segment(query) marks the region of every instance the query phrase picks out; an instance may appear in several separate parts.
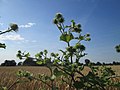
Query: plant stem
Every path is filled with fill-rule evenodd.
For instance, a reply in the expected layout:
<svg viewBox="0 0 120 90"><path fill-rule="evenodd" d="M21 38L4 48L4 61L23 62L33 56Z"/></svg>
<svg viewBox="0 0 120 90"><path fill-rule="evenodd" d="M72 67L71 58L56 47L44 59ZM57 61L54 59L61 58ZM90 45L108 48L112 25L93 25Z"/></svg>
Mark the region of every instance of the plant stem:
<svg viewBox="0 0 120 90"><path fill-rule="evenodd" d="M34 76L34 79L38 80L45 84L51 88L53 87L41 79L35 78Z"/></svg>
<svg viewBox="0 0 120 90"><path fill-rule="evenodd" d="M57 65L55 65L56 67L63 71L70 76L72 75L65 70L61 68Z"/></svg>
<svg viewBox="0 0 120 90"><path fill-rule="evenodd" d="M8 29L8 30L1 32L0 31L0 35L11 31L11 29Z"/></svg>
<svg viewBox="0 0 120 90"><path fill-rule="evenodd" d="M59 28L58 24L56 25L58 29L59 29L61 33L63 34L63 33Z"/></svg>
<svg viewBox="0 0 120 90"><path fill-rule="evenodd" d="M19 79L18 77L15 82L9 87L8 88L7 90L10 90L13 86L17 84L17 82Z"/></svg>

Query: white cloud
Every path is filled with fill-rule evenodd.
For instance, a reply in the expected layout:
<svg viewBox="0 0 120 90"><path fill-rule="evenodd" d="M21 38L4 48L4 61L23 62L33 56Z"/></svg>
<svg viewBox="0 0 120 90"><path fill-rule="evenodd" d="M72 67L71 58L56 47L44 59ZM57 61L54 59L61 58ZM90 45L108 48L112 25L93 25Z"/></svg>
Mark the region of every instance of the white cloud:
<svg viewBox="0 0 120 90"><path fill-rule="evenodd" d="M36 43L38 41L34 40L25 40L22 42L27 43Z"/></svg>
<svg viewBox="0 0 120 90"><path fill-rule="evenodd" d="M36 24L37 23L28 23L24 25L21 25L18 27L23 28L29 28Z"/></svg>
<svg viewBox="0 0 120 90"><path fill-rule="evenodd" d="M0 23L1 27L3 24L4 23Z"/></svg>
<svg viewBox="0 0 120 90"><path fill-rule="evenodd" d="M16 41L24 40L25 39L18 34L12 34L10 35L0 35L0 40L3 41L9 40Z"/></svg>
<svg viewBox="0 0 120 90"><path fill-rule="evenodd" d="M37 41L36 40L32 40L31 42L36 43Z"/></svg>

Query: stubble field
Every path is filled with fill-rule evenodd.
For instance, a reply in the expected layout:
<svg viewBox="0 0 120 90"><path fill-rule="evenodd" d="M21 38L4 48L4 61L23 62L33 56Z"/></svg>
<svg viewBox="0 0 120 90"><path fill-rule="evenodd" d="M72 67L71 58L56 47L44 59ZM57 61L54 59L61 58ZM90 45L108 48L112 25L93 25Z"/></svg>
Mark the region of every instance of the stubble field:
<svg viewBox="0 0 120 90"><path fill-rule="evenodd" d="M37 73L50 75L50 71L45 67L29 66L20 66L22 67L17 66L15 67L0 67L0 87L2 86L6 87L10 87L16 80L17 79L16 72L19 70L25 70L30 72L34 74L35 75L39 74ZM32 80L34 81L26 82L19 83L13 86L10 90L50 90L48 86L44 84L39 81L36 80ZM110 66L108 67L112 67L113 70L116 71L116 75L119 75L120 76L120 67L119 65L117 66ZM67 86L63 84L62 86L62 84L60 85L59 83L55 83L59 86L59 90L68 90ZM120 90L120 88L116 88L110 87L105 90ZM86 75L89 70L88 68L84 68L86 69L83 71L84 75L85 73ZM120 77L116 78L112 80L114 81L120 81Z"/></svg>

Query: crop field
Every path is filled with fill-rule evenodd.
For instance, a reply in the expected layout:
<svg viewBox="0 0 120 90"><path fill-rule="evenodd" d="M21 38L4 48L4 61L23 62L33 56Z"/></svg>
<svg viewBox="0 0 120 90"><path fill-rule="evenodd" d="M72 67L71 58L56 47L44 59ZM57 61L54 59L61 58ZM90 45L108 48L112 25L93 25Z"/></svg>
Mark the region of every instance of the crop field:
<svg viewBox="0 0 120 90"><path fill-rule="evenodd" d="M18 66L14 67L0 67L0 86L9 87L15 82L17 78L16 73L17 71L21 69L22 70L26 70L34 74L35 75L39 74L37 73L41 74L45 74L50 75L50 71L45 67L29 66L30 67L26 66L23 66L19 67L21 66ZM19 83L13 86L10 90L50 90L48 86L44 84L39 81L34 80L30 81L29 82L26 78L26 81ZM63 84L55 83L58 87L59 85L59 90L68 90L67 86ZM113 70L116 71L116 75L120 75L120 66L109 66L112 67ZM120 88L116 88L111 87L107 88L105 89L107 90L120 90ZM118 82L116 81L120 81L120 77L116 78L111 80ZM87 68L85 68L85 71L83 71L86 75L89 69Z"/></svg>

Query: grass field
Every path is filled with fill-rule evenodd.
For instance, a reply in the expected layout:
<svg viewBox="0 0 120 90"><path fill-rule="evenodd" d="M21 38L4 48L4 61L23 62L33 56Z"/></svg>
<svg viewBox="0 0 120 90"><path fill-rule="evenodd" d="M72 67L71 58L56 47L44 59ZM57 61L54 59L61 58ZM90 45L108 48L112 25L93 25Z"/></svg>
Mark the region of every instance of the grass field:
<svg viewBox="0 0 120 90"><path fill-rule="evenodd" d="M43 74L41 73L49 75L50 73L48 69L44 67L28 66L30 67L26 66L22 66L22 67L17 66L15 67L0 67L0 86L3 86L10 87L11 84L14 83L17 78L16 76L16 72L21 69L21 70L25 70L29 71L35 75L39 74L37 73ZM41 82L34 80L30 82L26 82L20 83L12 87L11 90L50 90L46 85L41 83ZM120 75L120 66L109 66L112 67L113 70L117 72L115 73L118 75ZM66 86L64 85L57 85L61 88L58 89L63 90L68 90ZM111 87L112 88L107 88L107 90L120 90L120 87L119 89ZM113 81L120 81L120 78L115 78L117 79L113 79ZM85 71L82 71L86 74L88 70L89 69L85 68ZM40 89L43 88L45 89Z"/></svg>

